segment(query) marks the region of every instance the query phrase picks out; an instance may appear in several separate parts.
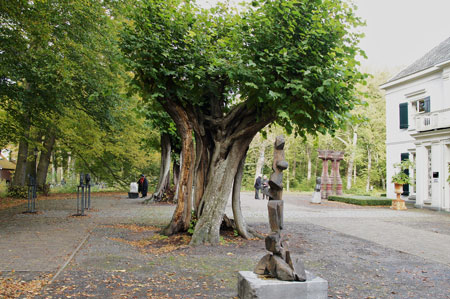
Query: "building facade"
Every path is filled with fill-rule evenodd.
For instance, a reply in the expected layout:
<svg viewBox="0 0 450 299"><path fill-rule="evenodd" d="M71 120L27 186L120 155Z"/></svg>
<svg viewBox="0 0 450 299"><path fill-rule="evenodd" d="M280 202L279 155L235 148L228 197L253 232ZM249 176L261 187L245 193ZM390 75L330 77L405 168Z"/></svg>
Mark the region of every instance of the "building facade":
<svg viewBox="0 0 450 299"><path fill-rule="evenodd" d="M395 199L394 186L391 182L391 178L395 171L394 164L406 159L414 161L416 167L409 170L409 174L416 183L404 186L403 196L415 200L417 207L428 207L433 209L450 211L450 186L448 181L450 162L450 37L380 87L386 91L386 144L387 196Z"/></svg>

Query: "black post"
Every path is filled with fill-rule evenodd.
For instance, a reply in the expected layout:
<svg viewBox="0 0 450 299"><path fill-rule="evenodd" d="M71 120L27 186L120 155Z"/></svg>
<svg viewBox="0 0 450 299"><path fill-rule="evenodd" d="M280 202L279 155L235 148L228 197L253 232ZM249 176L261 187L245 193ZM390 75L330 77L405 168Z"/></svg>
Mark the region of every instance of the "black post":
<svg viewBox="0 0 450 299"><path fill-rule="evenodd" d="M28 189L28 193L27 210L23 213L36 213L35 205L36 193L36 184L35 180L31 174L29 174L28 177L28 185L27 183Z"/></svg>
<svg viewBox="0 0 450 299"><path fill-rule="evenodd" d="M91 207L90 189L90 183L91 177L90 179L90 174L86 174L85 176L86 190L86 198L85 196L86 203L85 208L89 210Z"/></svg>
<svg viewBox="0 0 450 299"><path fill-rule="evenodd" d="M72 216L85 216L84 210L85 208L85 195L84 176L82 172L80 175L80 183L78 187L77 185L77 213ZM81 192L81 199L80 196L80 190Z"/></svg>

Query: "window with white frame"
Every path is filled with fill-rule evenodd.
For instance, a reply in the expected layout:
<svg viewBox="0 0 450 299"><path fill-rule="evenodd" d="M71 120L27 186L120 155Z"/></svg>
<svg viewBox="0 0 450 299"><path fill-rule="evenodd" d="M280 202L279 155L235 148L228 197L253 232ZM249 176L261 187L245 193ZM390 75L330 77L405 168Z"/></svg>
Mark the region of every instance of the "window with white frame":
<svg viewBox="0 0 450 299"><path fill-rule="evenodd" d="M426 97L413 102L413 106L415 109L417 113L425 113L430 112L430 97Z"/></svg>

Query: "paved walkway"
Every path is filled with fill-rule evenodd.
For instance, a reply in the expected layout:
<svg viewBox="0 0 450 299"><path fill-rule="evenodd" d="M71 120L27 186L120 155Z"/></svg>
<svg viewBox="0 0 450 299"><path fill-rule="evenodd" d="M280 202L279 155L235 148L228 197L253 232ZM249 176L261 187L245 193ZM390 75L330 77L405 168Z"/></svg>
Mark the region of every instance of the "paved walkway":
<svg viewBox="0 0 450 299"><path fill-rule="evenodd" d="M132 217L137 222L146 220L150 217L154 217L157 212L157 217L170 217L172 209L170 206L162 207L157 211L153 210L142 209L141 199L125 199L125 196L110 196L107 200L92 198L94 209L84 217L72 217L76 212L76 198L38 201L38 214L22 214L27 206L19 206L9 209L0 211L0 272L17 271L34 271L55 272L63 265L95 226L99 224L108 223L106 224L126 222Z"/></svg>

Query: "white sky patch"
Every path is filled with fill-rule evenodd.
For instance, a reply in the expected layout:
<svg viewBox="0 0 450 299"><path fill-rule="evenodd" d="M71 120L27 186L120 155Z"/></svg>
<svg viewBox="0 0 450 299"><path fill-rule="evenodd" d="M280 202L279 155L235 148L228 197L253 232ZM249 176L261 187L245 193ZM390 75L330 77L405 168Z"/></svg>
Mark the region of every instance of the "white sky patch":
<svg viewBox="0 0 450 299"><path fill-rule="evenodd" d="M450 0L353 0L358 7L356 14L366 20L367 26L361 30L367 35L360 43L360 47L367 53L368 60L361 63L372 68L376 68L380 69L404 67L409 65L450 36Z"/></svg>

